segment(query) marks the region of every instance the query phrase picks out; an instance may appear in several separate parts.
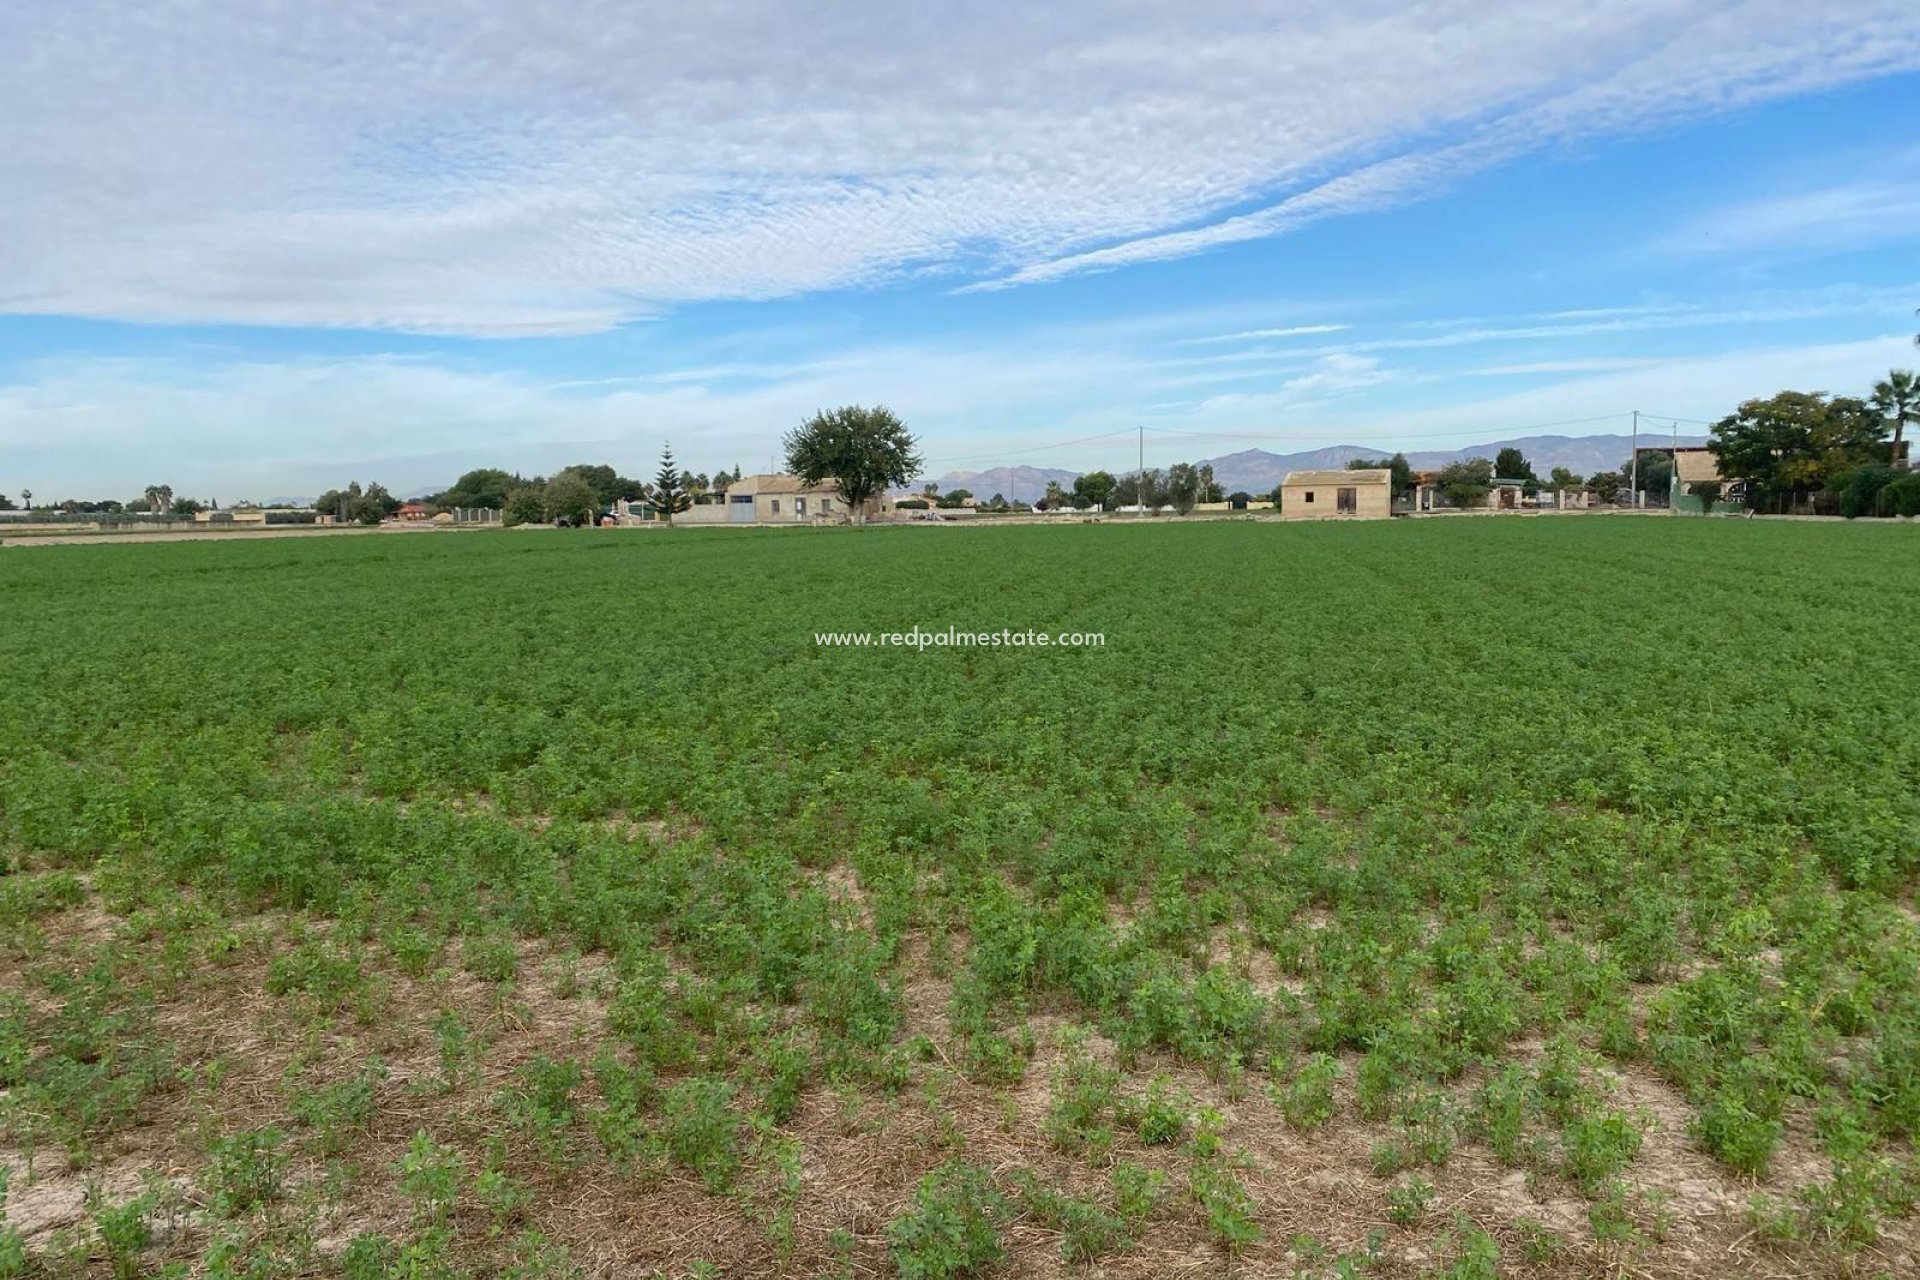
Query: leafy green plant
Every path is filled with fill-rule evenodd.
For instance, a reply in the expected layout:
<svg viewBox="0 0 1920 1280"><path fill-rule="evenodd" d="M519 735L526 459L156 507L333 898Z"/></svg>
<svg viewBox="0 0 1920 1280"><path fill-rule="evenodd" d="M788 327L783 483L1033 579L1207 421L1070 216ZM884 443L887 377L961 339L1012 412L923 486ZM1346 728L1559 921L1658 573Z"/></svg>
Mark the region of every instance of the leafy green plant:
<svg viewBox="0 0 1920 1280"><path fill-rule="evenodd" d="M445 1226L456 1205L463 1176L463 1164L456 1149L436 1141L423 1128L412 1135L408 1148L398 1163L399 1188L410 1204L415 1222L425 1227L440 1228Z"/></svg>
<svg viewBox="0 0 1920 1280"><path fill-rule="evenodd" d="M1609 1183L1638 1155L1642 1142L1642 1129L1627 1114L1596 1106L1573 1117L1564 1128L1564 1169L1568 1177L1591 1197Z"/></svg>
<svg viewBox="0 0 1920 1280"><path fill-rule="evenodd" d="M977 1275L1006 1256L998 1233L1008 1207L1003 1196L994 1189L986 1170L960 1162L949 1162L926 1176L917 1187L909 1209L888 1224L886 1232L892 1256L903 1280L950 1280Z"/></svg>
<svg viewBox="0 0 1920 1280"><path fill-rule="evenodd" d="M584 1074L578 1062L571 1059L554 1060L541 1055L516 1070L514 1082L502 1093L501 1106L509 1121L532 1137L546 1149L554 1149L563 1133L574 1121L576 1114L574 1091L582 1082Z"/></svg>
<svg viewBox="0 0 1920 1280"><path fill-rule="evenodd" d="M1189 1172L1189 1193L1206 1217L1209 1234L1215 1243L1233 1255L1262 1238L1263 1232L1256 1218L1257 1204L1228 1160L1217 1157L1203 1157L1195 1160Z"/></svg>
<svg viewBox="0 0 1920 1280"><path fill-rule="evenodd" d="M1755 1113L1741 1096L1729 1090L1715 1095L1701 1111L1694 1126L1702 1145L1736 1172L1752 1177L1764 1177L1784 1128L1778 1120Z"/></svg>
<svg viewBox="0 0 1920 1280"><path fill-rule="evenodd" d="M664 1132L668 1149L676 1161L701 1177L710 1190L721 1192L730 1187L739 1171L741 1162L737 1134L741 1119L732 1104L736 1088L729 1082L693 1077L669 1087L664 1097L665 1123Z"/></svg>
<svg viewBox="0 0 1920 1280"><path fill-rule="evenodd" d="M1165 1195L1166 1174L1131 1162L1124 1161L1117 1163L1111 1173L1116 1211L1130 1224L1130 1230L1137 1233L1158 1207Z"/></svg>
<svg viewBox="0 0 1920 1280"><path fill-rule="evenodd" d="M203 1178L215 1215L231 1217L280 1198L284 1190L283 1178L287 1162L285 1147L286 1133L276 1128L265 1128L236 1133L213 1143Z"/></svg>
<svg viewBox="0 0 1920 1280"><path fill-rule="evenodd" d="M141 1274L140 1253L152 1240L153 1233L149 1217L155 1204L152 1195L143 1195L116 1206L100 1205L93 1210L93 1220L116 1280L131 1280Z"/></svg>
<svg viewBox="0 0 1920 1280"><path fill-rule="evenodd" d="M271 961L266 982L267 991L276 995L303 995L323 1010L339 1009L350 1003L363 991L367 980L359 955L316 938L309 938Z"/></svg>
<svg viewBox="0 0 1920 1280"><path fill-rule="evenodd" d="M1177 1095L1171 1081L1162 1076L1151 1081L1145 1097L1125 1102L1120 1108L1122 1121L1135 1131L1142 1143L1149 1145L1162 1145L1176 1143L1185 1135L1189 1122L1189 1110L1183 1099Z"/></svg>
<svg viewBox="0 0 1920 1280"><path fill-rule="evenodd" d="M6 1214L9 1191L13 1170L9 1165L0 1164L0 1280L15 1280L28 1274L29 1257L24 1236L10 1224Z"/></svg>
<svg viewBox="0 0 1920 1280"><path fill-rule="evenodd" d="M1433 1185L1425 1179L1416 1177L1390 1186L1387 1192L1389 1215L1394 1222L1401 1225L1410 1225L1424 1218L1435 1193Z"/></svg>
<svg viewBox="0 0 1920 1280"><path fill-rule="evenodd" d="M1466 1215L1459 1214L1443 1243L1444 1252L1449 1255L1445 1265L1431 1274L1435 1280L1500 1280L1500 1255L1497 1242Z"/></svg>
<svg viewBox="0 0 1920 1280"><path fill-rule="evenodd" d="M347 1149L355 1137L365 1130L375 1111L379 1087L389 1076L388 1070L377 1058L365 1064L353 1075L319 1087L294 1089L289 1096L289 1110L295 1120L313 1131L312 1147L321 1154L339 1154Z"/></svg>
<svg viewBox="0 0 1920 1280"><path fill-rule="evenodd" d="M1339 1062L1327 1053L1315 1053L1299 1070L1277 1099L1280 1108L1290 1125L1302 1129L1312 1129L1324 1124L1332 1118L1336 1109L1334 1085L1340 1074Z"/></svg>
<svg viewBox="0 0 1920 1280"><path fill-rule="evenodd" d="M1068 1041L1062 1061L1054 1072L1052 1101L1046 1122L1046 1135L1059 1149L1086 1153L1099 1157L1111 1149L1117 1137L1111 1123L1119 1103L1120 1073L1097 1062L1079 1039Z"/></svg>

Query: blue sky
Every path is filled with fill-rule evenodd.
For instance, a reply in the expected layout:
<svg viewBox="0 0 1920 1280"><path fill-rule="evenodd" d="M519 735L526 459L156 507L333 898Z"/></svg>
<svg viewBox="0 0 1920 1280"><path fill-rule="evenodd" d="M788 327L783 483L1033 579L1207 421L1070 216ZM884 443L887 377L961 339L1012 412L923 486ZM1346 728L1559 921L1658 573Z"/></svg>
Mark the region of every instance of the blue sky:
<svg viewBox="0 0 1920 1280"><path fill-rule="evenodd" d="M154 4L136 24L104 4L27 2L0 15L0 46L28 49L24 72L0 82L0 492L125 497L151 482L226 499L308 493L352 477L415 491L482 464L534 471L590 459L649 474L664 440L693 468L767 466L783 433L816 407L884 400L920 432L930 474L1003 461L1082 468L1131 464L1136 423L1151 427L1148 462L1332 443L1431 449L1533 431L1624 431L1630 409L1705 421L1781 387L1861 392L1892 365L1914 366L1920 266L1920 11L1891 3L1468 3L1309 5L978 4L960 20L853 1L798 7L742 0L724 13L577 1L532 15L493 0L431 6L337 4L292 28L237 0Z"/></svg>

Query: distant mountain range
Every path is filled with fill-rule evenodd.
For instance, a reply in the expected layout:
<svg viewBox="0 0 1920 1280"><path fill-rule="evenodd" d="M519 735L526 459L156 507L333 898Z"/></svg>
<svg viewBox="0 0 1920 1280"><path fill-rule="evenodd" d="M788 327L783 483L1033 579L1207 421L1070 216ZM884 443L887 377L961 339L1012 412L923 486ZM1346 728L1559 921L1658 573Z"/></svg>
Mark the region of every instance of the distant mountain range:
<svg viewBox="0 0 1920 1280"><path fill-rule="evenodd" d="M1435 469L1473 457L1494 458L1502 448L1519 448L1542 479L1555 467L1564 467L1583 476L1621 467L1630 457L1634 437L1620 433L1577 437L1545 435L1492 441L1457 449L1405 451L1408 462L1417 470ZM1350 445L1338 445L1281 455L1258 448L1209 459L1194 459L1212 465L1217 482L1230 491L1266 492L1278 485L1288 471L1344 468L1351 460L1389 457L1393 451ZM1044 495L1049 480L1070 488L1079 471L1013 465L980 471L955 471L936 479L942 492L963 488L984 499L998 493L1015 502L1033 501ZM1642 434L1642 446L1655 446L1673 441L1670 435ZM1703 438L1682 436L1681 445L1700 445Z"/></svg>
<svg viewBox="0 0 1920 1280"><path fill-rule="evenodd" d="M1069 470L1023 466L1009 466L980 471L959 471L949 472L937 478L936 482L943 493L958 489L967 490L983 501L998 493L1013 502L1032 502L1044 496L1049 482L1056 481L1068 489L1081 473Z"/></svg>

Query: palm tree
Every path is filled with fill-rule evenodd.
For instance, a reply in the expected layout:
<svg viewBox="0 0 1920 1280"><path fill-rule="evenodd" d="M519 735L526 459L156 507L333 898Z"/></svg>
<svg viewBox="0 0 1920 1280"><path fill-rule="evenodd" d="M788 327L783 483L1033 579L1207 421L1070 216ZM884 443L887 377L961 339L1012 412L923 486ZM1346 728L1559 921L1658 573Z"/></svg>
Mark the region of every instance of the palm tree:
<svg viewBox="0 0 1920 1280"><path fill-rule="evenodd" d="M31 513L32 509L32 491L29 489L22 489L22 499L23 505L26 511Z"/></svg>
<svg viewBox="0 0 1920 1280"><path fill-rule="evenodd" d="M1886 378L1875 385L1871 402L1876 410L1892 422L1893 434L1891 460L1894 468L1903 469L1907 466L1904 450L1904 428L1908 422L1920 419L1920 381L1912 370L1892 370Z"/></svg>

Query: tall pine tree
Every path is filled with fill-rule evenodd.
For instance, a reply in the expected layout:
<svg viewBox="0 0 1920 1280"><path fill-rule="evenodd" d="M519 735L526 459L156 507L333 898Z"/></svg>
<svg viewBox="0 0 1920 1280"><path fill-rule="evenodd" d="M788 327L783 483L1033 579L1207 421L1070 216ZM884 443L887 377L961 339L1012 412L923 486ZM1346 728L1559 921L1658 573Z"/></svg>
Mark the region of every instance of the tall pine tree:
<svg viewBox="0 0 1920 1280"><path fill-rule="evenodd" d="M675 464L670 445L664 445L660 468L656 476L652 499L656 508L667 522L671 523L673 515L687 510L690 504L690 498L685 489L682 477Z"/></svg>

